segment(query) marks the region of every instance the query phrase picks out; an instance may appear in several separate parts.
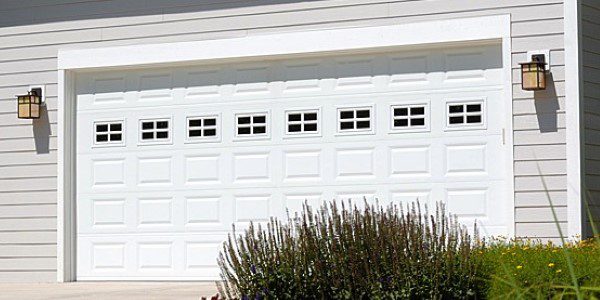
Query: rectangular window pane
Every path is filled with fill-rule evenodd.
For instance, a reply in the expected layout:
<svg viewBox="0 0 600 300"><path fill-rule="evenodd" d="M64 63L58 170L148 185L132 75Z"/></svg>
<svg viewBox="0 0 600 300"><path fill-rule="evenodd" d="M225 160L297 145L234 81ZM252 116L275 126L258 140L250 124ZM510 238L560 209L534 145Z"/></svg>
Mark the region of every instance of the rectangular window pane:
<svg viewBox="0 0 600 300"><path fill-rule="evenodd" d="M111 124L110 126L110 130L113 131L121 131L122 129L122 124L118 123L114 123L116 124Z"/></svg>
<svg viewBox="0 0 600 300"><path fill-rule="evenodd" d="M253 119L253 123L259 123L263 124L266 123L266 116L254 116Z"/></svg>
<svg viewBox="0 0 600 300"><path fill-rule="evenodd" d="M424 115L425 111L425 108L423 107L412 107L411 109L410 107L411 115Z"/></svg>
<svg viewBox="0 0 600 300"><path fill-rule="evenodd" d="M159 139L168 139L168 131L159 131L161 132L156 132L156 138Z"/></svg>
<svg viewBox="0 0 600 300"><path fill-rule="evenodd" d="M256 134L262 134L266 132L266 127L262 126L257 126L253 128L253 133Z"/></svg>
<svg viewBox="0 0 600 300"><path fill-rule="evenodd" d="M204 126L216 126L216 119L212 118L208 118L210 119L204 119Z"/></svg>
<svg viewBox="0 0 600 300"><path fill-rule="evenodd" d="M363 129L370 128L370 121L358 121L357 124L357 129Z"/></svg>
<svg viewBox="0 0 600 300"><path fill-rule="evenodd" d="M407 127L408 125L408 120L406 119L396 119L398 120L394 120L394 126L397 127Z"/></svg>
<svg viewBox="0 0 600 300"><path fill-rule="evenodd" d="M205 129L204 132L204 136L216 136L216 129Z"/></svg>
<svg viewBox="0 0 600 300"><path fill-rule="evenodd" d="M108 140L108 135L106 134L99 134L97 135L96 136L96 142L107 142Z"/></svg>
<svg viewBox="0 0 600 300"><path fill-rule="evenodd" d="M408 108L395 108L394 111L394 116L407 116L408 114Z"/></svg>
<svg viewBox="0 0 600 300"><path fill-rule="evenodd" d="M122 139L122 134L111 134L110 136L110 140L113 141L121 141Z"/></svg>
<svg viewBox="0 0 600 300"><path fill-rule="evenodd" d="M238 135L246 135L251 133L251 131L250 127L240 127L237 129Z"/></svg>
<svg viewBox="0 0 600 300"><path fill-rule="evenodd" d="M450 117L449 119L449 123L452 124L462 124L464 121L463 116L460 116L456 117Z"/></svg>
<svg viewBox="0 0 600 300"><path fill-rule="evenodd" d="M480 112L481 110L481 104L469 104L471 105L467 105L467 112Z"/></svg>
<svg viewBox="0 0 600 300"><path fill-rule="evenodd" d="M467 123L481 123L481 116L479 115L476 115L472 116L467 116Z"/></svg>
<svg viewBox="0 0 600 300"><path fill-rule="evenodd" d="M97 125L96 126L96 132L107 132L108 130L108 125L106 124L99 124Z"/></svg>
<svg viewBox="0 0 600 300"><path fill-rule="evenodd" d="M463 112L463 105L452 105L450 106L449 107L449 112L452 113L459 113Z"/></svg>
<svg viewBox="0 0 600 300"><path fill-rule="evenodd" d="M354 111L341 111L340 114L340 119L350 119L354 118Z"/></svg>
<svg viewBox="0 0 600 300"><path fill-rule="evenodd" d="M238 124L250 124L250 117L238 117Z"/></svg>
<svg viewBox="0 0 600 300"><path fill-rule="evenodd" d="M421 118L416 118L418 119L411 119L410 123L412 127L413 126L421 126L425 125L425 120Z"/></svg>
<svg viewBox="0 0 600 300"><path fill-rule="evenodd" d="M317 124L305 124L304 126L304 130L308 132L316 132L317 130Z"/></svg>
<svg viewBox="0 0 600 300"><path fill-rule="evenodd" d="M143 140L152 139L154 138L154 133L152 132L143 132L142 134L142 138Z"/></svg>
<svg viewBox="0 0 600 300"><path fill-rule="evenodd" d="M190 127L198 127L202 126L202 120L200 119L190 119L188 123Z"/></svg>
<svg viewBox="0 0 600 300"><path fill-rule="evenodd" d="M305 113L304 116L304 120L307 121L312 121L317 120L317 113Z"/></svg>
<svg viewBox="0 0 600 300"><path fill-rule="evenodd" d="M168 128L168 121L157 121L156 124L156 128L159 129L164 129Z"/></svg>
<svg viewBox="0 0 600 300"><path fill-rule="evenodd" d="M299 114L289 114L288 117L288 121L301 121L301 114L297 113Z"/></svg>
<svg viewBox="0 0 600 300"><path fill-rule="evenodd" d="M198 137L202 136L202 130L190 130L189 132L189 136L192 137Z"/></svg>
<svg viewBox="0 0 600 300"><path fill-rule="evenodd" d="M369 118L370 116L370 110L357 110L356 113L356 117L359 118Z"/></svg>
<svg viewBox="0 0 600 300"><path fill-rule="evenodd" d="M288 132L300 132L301 130L301 125L299 124L294 124L292 125L288 125Z"/></svg>
<svg viewBox="0 0 600 300"><path fill-rule="evenodd" d="M142 122L142 129L146 130L153 129L154 129L154 122Z"/></svg>
<svg viewBox="0 0 600 300"><path fill-rule="evenodd" d="M341 130L345 130L354 129L354 122L352 121L348 122L341 122L340 124L340 128Z"/></svg>

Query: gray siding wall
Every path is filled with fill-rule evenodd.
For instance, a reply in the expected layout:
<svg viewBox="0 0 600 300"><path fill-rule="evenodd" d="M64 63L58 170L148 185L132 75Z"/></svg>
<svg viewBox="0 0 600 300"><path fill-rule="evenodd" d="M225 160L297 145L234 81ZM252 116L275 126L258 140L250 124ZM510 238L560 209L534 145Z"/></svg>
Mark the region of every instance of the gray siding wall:
<svg viewBox="0 0 600 300"><path fill-rule="evenodd" d="M587 205L583 206L586 222L585 230L585 235L589 236L593 233L591 229L589 216L591 214L593 222L596 224L596 228L600 228L600 108L600 2L596 0L583 0L581 3L581 36L582 52L583 98L583 121L585 122L584 133L584 185L587 191L586 195Z"/></svg>
<svg viewBox="0 0 600 300"><path fill-rule="evenodd" d="M549 205L548 194L556 207L559 220L566 233L566 177L563 0L448 0L426 1L376 0L337 0L296 2L287 0L217 1L169 0L107 0L103 1L81 0L3 0L0 6L0 281L54 281L56 265L56 223L57 85L56 60L58 49L199 40L256 35L277 32L355 26L373 26L460 17L506 14L512 14L514 147L516 235L556 239L557 232ZM552 81L548 91L535 94L521 91L518 64L526 59L526 50L551 49ZM47 112L41 120L32 122L16 119L15 94L23 93L30 84L46 84ZM598 62L598 56L590 54L590 58Z"/></svg>

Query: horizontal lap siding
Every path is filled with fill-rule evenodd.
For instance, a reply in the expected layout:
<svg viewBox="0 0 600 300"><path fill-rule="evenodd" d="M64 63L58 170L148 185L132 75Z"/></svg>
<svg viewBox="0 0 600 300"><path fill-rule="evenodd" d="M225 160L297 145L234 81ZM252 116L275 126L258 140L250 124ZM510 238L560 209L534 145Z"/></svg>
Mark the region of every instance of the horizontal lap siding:
<svg viewBox="0 0 600 300"><path fill-rule="evenodd" d="M104 1L82 0L38 1L10 1L0 6L0 213L0 281L51 281L55 279L55 264L51 262L56 255L55 249L57 121L57 89L56 58L58 49L99 47L134 44L188 41L257 35L279 32L330 28L385 25L453 18L504 14L511 13L512 22L512 46L513 108L515 169L516 233L521 236L534 236L554 240L558 237L548 199L556 206L556 215L564 227L566 219L566 173L564 73L563 10L562 0L498 0L412 1L362 0L290 2L286 1L202 1L202 6L191 0L158 1L118 0ZM550 48L553 79L550 90L533 97L533 93L520 91L518 63L526 59L526 50ZM47 107L44 124L16 119L14 95L21 93L31 84L46 84ZM26 22L26 26L11 26L21 22ZM27 3L36 3L36 7L28 7Z"/></svg>
<svg viewBox="0 0 600 300"><path fill-rule="evenodd" d="M593 233L589 225L588 211L592 216L592 220L596 222L596 227L600 227L600 194L600 3L595 0L584 0L582 3L581 15L582 15L581 27L582 35L582 64L584 108L583 122L585 123L584 132L584 181L587 191L586 193L587 207L584 206L586 225L585 227L587 236Z"/></svg>

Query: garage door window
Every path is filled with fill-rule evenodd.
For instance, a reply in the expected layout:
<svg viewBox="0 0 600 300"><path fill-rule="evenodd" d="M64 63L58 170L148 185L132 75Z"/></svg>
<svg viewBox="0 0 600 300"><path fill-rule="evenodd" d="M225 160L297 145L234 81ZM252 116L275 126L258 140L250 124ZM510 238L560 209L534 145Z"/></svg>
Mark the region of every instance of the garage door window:
<svg viewBox="0 0 600 300"><path fill-rule="evenodd" d="M483 111L484 113L484 106L483 101L478 101L476 102L471 102L461 103L457 102L451 103L447 103L447 128L473 127L482 127L484 124Z"/></svg>
<svg viewBox="0 0 600 300"><path fill-rule="evenodd" d="M97 145L123 145L123 121L109 121L105 122L94 122L94 143Z"/></svg>
<svg viewBox="0 0 600 300"><path fill-rule="evenodd" d="M409 105L395 105L391 107L392 129L396 131L410 131L427 130L429 126L429 106L426 104L413 104Z"/></svg>
<svg viewBox="0 0 600 300"><path fill-rule="evenodd" d="M201 141L214 140L218 139L219 135L218 128L218 116L214 115L209 116L187 117L187 137L188 141Z"/></svg>
<svg viewBox="0 0 600 300"><path fill-rule="evenodd" d="M319 128L318 124L319 120L319 110L308 110L304 111L286 111L286 134L298 136L299 135L313 135L319 133Z"/></svg>
<svg viewBox="0 0 600 300"><path fill-rule="evenodd" d="M158 143L165 143L170 142L171 138L170 127L171 119L148 119L146 120L140 120L140 141L147 144Z"/></svg>
<svg viewBox="0 0 600 300"><path fill-rule="evenodd" d="M372 132L372 107L358 107L354 108L342 108L338 109L338 132L341 133L368 132Z"/></svg>
<svg viewBox="0 0 600 300"><path fill-rule="evenodd" d="M265 111L261 113L239 114L236 115L236 137L268 137L268 125L267 123L268 119L268 115Z"/></svg>

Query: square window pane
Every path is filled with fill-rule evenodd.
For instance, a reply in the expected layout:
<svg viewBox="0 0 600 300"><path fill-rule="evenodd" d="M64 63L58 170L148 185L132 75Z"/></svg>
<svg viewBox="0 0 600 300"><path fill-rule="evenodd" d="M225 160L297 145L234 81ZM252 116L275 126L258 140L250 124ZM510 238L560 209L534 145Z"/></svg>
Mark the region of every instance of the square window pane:
<svg viewBox="0 0 600 300"><path fill-rule="evenodd" d="M250 119L251 121L250 117L238 117L238 124L250 124Z"/></svg>
<svg viewBox="0 0 600 300"><path fill-rule="evenodd" d="M108 130L108 125L106 124L99 124L97 125L96 126L96 132L107 132Z"/></svg>
<svg viewBox="0 0 600 300"><path fill-rule="evenodd" d="M357 129L365 129L370 128L370 121L358 121L357 124Z"/></svg>
<svg viewBox="0 0 600 300"><path fill-rule="evenodd" d="M301 132L301 125L299 124L295 124L291 125L288 125L288 132Z"/></svg>
<svg viewBox="0 0 600 300"><path fill-rule="evenodd" d="M122 131L122 124L120 123L115 123L110 125L110 130L113 131Z"/></svg>
<svg viewBox="0 0 600 300"><path fill-rule="evenodd" d="M475 115L471 116L467 116L467 123L481 123L482 120L481 115Z"/></svg>
<svg viewBox="0 0 600 300"><path fill-rule="evenodd" d="M450 105L449 108L449 112L452 113L459 113L463 112L463 105Z"/></svg>
<svg viewBox="0 0 600 300"><path fill-rule="evenodd" d="M189 136L192 137L201 137L202 135L202 130L190 130L189 132Z"/></svg>
<svg viewBox="0 0 600 300"><path fill-rule="evenodd" d="M238 135L247 135L251 133L251 131L250 127L241 127L237 129Z"/></svg>
<svg viewBox="0 0 600 300"><path fill-rule="evenodd" d="M154 133L152 132L143 132L142 135L142 139L144 140L153 139L154 137Z"/></svg>
<svg viewBox="0 0 600 300"><path fill-rule="evenodd" d="M159 139L168 139L168 131L159 131L161 132L156 132L156 138Z"/></svg>
<svg viewBox="0 0 600 300"><path fill-rule="evenodd" d="M411 108L410 109L411 115L424 115L425 113L425 108L423 107L413 107Z"/></svg>
<svg viewBox="0 0 600 300"><path fill-rule="evenodd" d="M107 142L108 140L108 135L106 134L99 134L97 135L96 136L96 142Z"/></svg>
<svg viewBox="0 0 600 300"><path fill-rule="evenodd" d="M122 139L122 134L111 134L110 136L110 140L113 141L121 141Z"/></svg>
<svg viewBox="0 0 600 300"><path fill-rule="evenodd" d="M207 118L209 119L204 119L204 126L216 126L216 119L214 118Z"/></svg>
<svg viewBox="0 0 600 300"><path fill-rule="evenodd" d="M470 104L468 105L467 106L467 112L481 112L481 104Z"/></svg>
<svg viewBox="0 0 600 300"><path fill-rule="evenodd" d="M205 129L204 132L204 136L216 136L216 129Z"/></svg>
<svg viewBox="0 0 600 300"><path fill-rule="evenodd" d="M305 113L304 116L304 120L307 121L312 121L317 120L317 113Z"/></svg>
<svg viewBox="0 0 600 300"><path fill-rule="evenodd" d="M348 122L341 122L340 124L340 128L341 130L345 130L354 129L354 122L352 121Z"/></svg>
<svg viewBox="0 0 600 300"><path fill-rule="evenodd" d="M450 117L449 119L449 123L452 124L460 124L464 123L464 121L463 116L456 116L454 117Z"/></svg>
<svg viewBox="0 0 600 300"><path fill-rule="evenodd" d="M200 119L191 119L188 121L188 125L191 127L198 127L202 126L202 120Z"/></svg>
<svg viewBox="0 0 600 300"><path fill-rule="evenodd" d="M299 113L295 114L289 114L288 117L288 121L301 121L301 114Z"/></svg>
<svg viewBox="0 0 600 300"><path fill-rule="evenodd" d="M159 129L167 129L168 127L168 121L157 121L156 124L156 128Z"/></svg>
<svg viewBox="0 0 600 300"><path fill-rule="evenodd" d="M259 123L263 124L266 123L266 116L254 116L253 119L253 123Z"/></svg>
<svg viewBox="0 0 600 300"><path fill-rule="evenodd" d="M264 126L257 126L253 127L253 133L256 134L262 134L266 133L266 127Z"/></svg>
<svg viewBox="0 0 600 300"><path fill-rule="evenodd" d="M311 124L305 124L304 126L304 130L307 132L316 132L317 130L317 124L315 123Z"/></svg>
<svg viewBox="0 0 600 300"><path fill-rule="evenodd" d="M407 116L408 114L408 108L395 108L394 111L394 116Z"/></svg>
<svg viewBox="0 0 600 300"><path fill-rule="evenodd" d="M415 119L411 119L410 123L412 127L413 126L424 126L425 124L425 119L423 118L417 118Z"/></svg>
<svg viewBox="0 0 600 300"><path fill-rule="evenodd" d="M357 110L356 113L356 117L359 118L369 118L370 116L370 110Z"/></svg>
<svg viewBox="0 0 600 300"><path fill-rule="evenodd" d="M154 129L154 122L150 121L148 122L142 122L142 129L146 130L153 129Z"/></svg>
<svg viewBox="0 0 600 300"><path fill-rule="evenodd" d="M354 111L340 111L340 119L350 119L354 118Z"/></svg>
<svg viewBox="0 0 600 300"><path fill-rule="evenodd" d="M406 119L396 119L398 120L394 120L394 126L397 127L407 127L408 125L408 120Z"/></svg>

